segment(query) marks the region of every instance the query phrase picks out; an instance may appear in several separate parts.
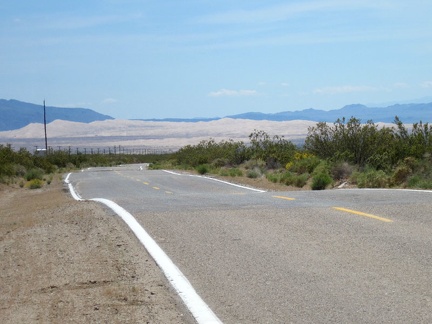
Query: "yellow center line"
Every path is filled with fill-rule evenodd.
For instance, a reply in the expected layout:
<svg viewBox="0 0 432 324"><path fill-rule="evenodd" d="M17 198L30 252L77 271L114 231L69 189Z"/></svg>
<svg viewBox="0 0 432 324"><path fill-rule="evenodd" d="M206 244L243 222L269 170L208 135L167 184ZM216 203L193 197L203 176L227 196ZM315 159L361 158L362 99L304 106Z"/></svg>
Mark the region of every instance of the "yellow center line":
<svg viewBox="0 0 432 324"><path fill-rule="evenodd" d="M156 190L160 190L160 188L158 187L151 187Z"/></svg>
<svg viewBox="0 0 432 324"><path fill-rule="evenodd" d="M273 196L273 198L284 199L284 200L288 200L291 201L296 199L294 198L282 196Z"/></svg>
<svg viewBox="0 0 432 324"><path fill-rule="evenodd" d="M142 182L146 185L149 185L149 183L147 182Z"/></svg>
<svg viewBox="0 0 432 324"><path fill-rule="evenodd" d="M165 191L166 194L173 194L173 193L169 191Z"/></svg>
<svg viewBox="0 0 432 324"><path fill-rule="evenodd" d="M386 218L381 217L374 215L361 212L344 208L340 207L333 207L333 209L357 215L371 218L385 222L393 222L393 220Z"/></svg>

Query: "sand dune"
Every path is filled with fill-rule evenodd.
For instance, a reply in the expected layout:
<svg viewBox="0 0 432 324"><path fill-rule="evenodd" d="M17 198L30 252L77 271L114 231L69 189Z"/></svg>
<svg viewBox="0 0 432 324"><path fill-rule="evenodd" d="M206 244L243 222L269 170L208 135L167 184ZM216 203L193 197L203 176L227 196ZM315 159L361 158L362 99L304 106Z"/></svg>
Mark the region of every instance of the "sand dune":
<svg viewBox="0 0 432 324"><path fill-rule="evenodd" d="M307 136L308 127L316 125L316 122L304 121L286 121L282 122L268 121L260 121L224 118L220 120L205 122L160 122L125 120L110 120L93 122L89 124L57 120L47 125L47 130L50 146L100 147L104 146L143 147L163 147L171 149L176 149L185 145L198 143L202 140L215 139L216 141L232 139L236 141L248 141L248 136L255 130L261 130L266 132L271 136L275 135L284 136L287 140L300 141ZM40 143L44 136L43 124L30 124L25 127L17 130L0 132L0 143L12 143L15 147L19 142L26 146L32 143Z"/></svg>

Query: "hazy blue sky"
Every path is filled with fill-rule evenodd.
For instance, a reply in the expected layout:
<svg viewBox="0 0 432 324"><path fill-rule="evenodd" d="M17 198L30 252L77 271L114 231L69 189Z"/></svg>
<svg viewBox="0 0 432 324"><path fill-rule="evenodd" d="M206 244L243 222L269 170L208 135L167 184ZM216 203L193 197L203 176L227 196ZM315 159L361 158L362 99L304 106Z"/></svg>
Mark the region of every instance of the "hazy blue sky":
<svg viewBox="0 0 432 324"><path fill-rule="evenodd" d="M336 0L308 1L242 0L91 0L81 1L37 0L0 0L0 98L14 99L41 104L45 98L49 106L86 107L119 118L212 117L252 111L273 112L311 108L329 110L353 103L371 104L402 101L432 96L432 2L428 0Z"/></svg>

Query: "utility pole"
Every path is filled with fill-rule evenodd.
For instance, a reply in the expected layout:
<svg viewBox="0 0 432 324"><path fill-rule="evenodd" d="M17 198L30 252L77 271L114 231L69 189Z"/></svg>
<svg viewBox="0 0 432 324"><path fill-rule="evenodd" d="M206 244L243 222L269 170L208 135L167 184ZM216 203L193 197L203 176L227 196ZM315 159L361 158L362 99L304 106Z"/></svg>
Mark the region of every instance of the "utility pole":
<svg viewBox="0 0 432 324"><path fill-rule="evenodd" d="M45 140L45 147L46 153L44 154L48 155L48 151L47 136L46 118L46 113L45 100L45 98L43 102L44 106L44 124Z"/></svg>

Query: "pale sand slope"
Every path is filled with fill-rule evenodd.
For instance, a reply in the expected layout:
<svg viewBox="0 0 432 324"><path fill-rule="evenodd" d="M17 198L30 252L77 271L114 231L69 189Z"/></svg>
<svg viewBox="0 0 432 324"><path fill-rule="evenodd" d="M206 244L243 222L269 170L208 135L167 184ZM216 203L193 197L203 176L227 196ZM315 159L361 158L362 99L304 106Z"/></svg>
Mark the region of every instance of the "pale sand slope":
<svg viewBox="0 0 432 324"><path fill-rule="evenodd" d="M268 121L260 121L224 118L220 120L205 122L159 122L124 120L110 120L93 122L89 124L57 120L47 125L48 137L52 146L59 145L85 146L114 145L119 145L133 147L163 147L178 148L188 144L196 144L203 140L214 139L218 141L232 139L236 141L248 141L250 134L256 130L266 131L271 136L276 135L283 136L289 140L296 140L306 138L308 127L315 126L317 122L303 121L286 121L282 122ZM6 142L9 138L15 141L44 138L43 124L31 124L18 130L0 132L0 142Z"/></svg>

